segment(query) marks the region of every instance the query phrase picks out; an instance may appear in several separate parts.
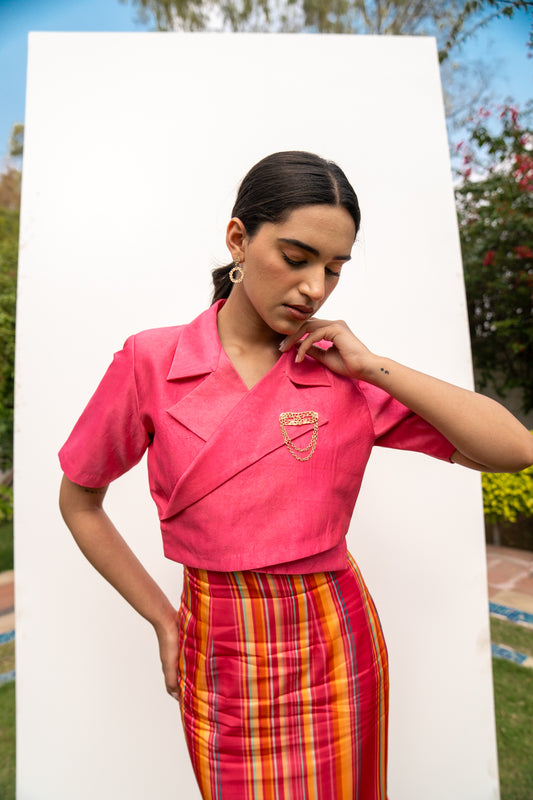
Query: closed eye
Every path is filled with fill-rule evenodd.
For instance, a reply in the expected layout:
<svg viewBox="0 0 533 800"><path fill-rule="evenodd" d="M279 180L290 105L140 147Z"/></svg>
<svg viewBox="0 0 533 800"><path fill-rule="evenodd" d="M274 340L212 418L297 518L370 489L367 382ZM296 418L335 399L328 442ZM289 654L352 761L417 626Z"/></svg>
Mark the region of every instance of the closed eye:
<svg viewBox="0 0 533 800"><path fill-rule="evenodd" d="M291 266L301 266L307 263L306 259L298 260L291 259L286 253L282 251L282 256L285 261Z"/></svg>
<svg viewBox="0 0 533 800"><path fill-rule="evenodd" d="M308 262L306 259L298 260L293 259L289 257L286 253L282 251L281 253L283 258L290 266L295 267L299 267L304 265ZM336 271L328 267L325 267L325 271L328 275L332 277L339 278L341 274L341 271Z"/></svg>

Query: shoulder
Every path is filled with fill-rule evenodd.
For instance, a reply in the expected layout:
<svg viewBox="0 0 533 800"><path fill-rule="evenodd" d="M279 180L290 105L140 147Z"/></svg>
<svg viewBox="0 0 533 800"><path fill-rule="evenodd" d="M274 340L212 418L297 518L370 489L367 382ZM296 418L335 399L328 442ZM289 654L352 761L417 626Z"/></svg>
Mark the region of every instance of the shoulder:
<svg viewBox="0 0 533 800"><path fill-rule="evenodd" d="M151 355L158 351L169 352L174 352L181 339L185 346L189 347L200 340L210 340L217 337L216 328L216 315L217 307L221 304L216 304L205 310L192 320L183 324L172 326L147 329L130 336L125 344L135 348L139 355L147 354Z"/></svg>
<svg viewBox="0 0 533 800"><path fill-rule="evenodd" d="M127 339L125 345L133 347L137 355L150 353L161 348L166 349L175 349L182 333L187 325L179 325L157 328L147 329L134 334Z"/></svg>
<svg viewBox="0 0 533 800"><path fill-rule="evenodd" d="M212 306L190 322L182 325L148 329L129 337L124 346L124 351L131 359L136 373L156 370L165 372L169 379L189 376L214 370L218 361L220 346L216 323L216 306Z"/></svg>
<svg viewBox="0 0 533 800"><path fill-rule="evenodd" d="M133 334L126 339L122 350L115 354L115 359L123 360L127 365L128 363L136 376L147 376L151 373L163 373L167 374L174 357L175 352L186 325L179 325L166 327L147 329Z"/></svg>

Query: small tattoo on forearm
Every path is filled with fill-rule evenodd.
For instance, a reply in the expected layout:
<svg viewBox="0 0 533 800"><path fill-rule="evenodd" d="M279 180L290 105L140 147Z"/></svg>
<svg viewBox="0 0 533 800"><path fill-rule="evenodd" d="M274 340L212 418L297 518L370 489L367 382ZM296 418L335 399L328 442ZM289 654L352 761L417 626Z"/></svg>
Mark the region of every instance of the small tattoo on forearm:
<svg viewBox="0 0 533 800"><path fill-rule="evenodd" d="M387 375L389 375L389 370L382 368L381 367L380 371Z"/></svg>
<svg viewBox="0 0 533 800"><path fill-rule="evenodd" d="M83 487L83 490L88 493L97 494L105 494L106 489L104 488L97 488Z"/></svg>

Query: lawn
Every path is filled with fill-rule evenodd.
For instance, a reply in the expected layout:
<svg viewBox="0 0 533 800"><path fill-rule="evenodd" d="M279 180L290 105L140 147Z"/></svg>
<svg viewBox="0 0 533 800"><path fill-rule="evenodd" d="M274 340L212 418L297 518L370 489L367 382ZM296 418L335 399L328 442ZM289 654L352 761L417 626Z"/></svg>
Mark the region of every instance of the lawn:
<svg viewBox="0 0 533 800"><path fill-rule="evenodd" d="M533 656L533 629L492 617L490 621L491 637L491 641L496 644L504 644L517 651Z"/></svg>
<svg viewBox="0 0 533 800"><path fill-rule="evenodd" d="M0 797L4 800L14 800L15 796L15 683L11 682L0 686ZM1 648L7 645L0 645Z"/></svg>
<svg viewBox="0 0 533 800"><path fill-rule="evenodd" d="M533 670L494 658L493 665L497 732L501 795L501 800L531 800L533 796Z"/></svg>
<svg viewBox="0 0 533 800"><path fill-rule="evenodd" d="M493 671L498 749L500 776L501 800L531 800L533 796L533 669L522 667L503 660L493 659ZM533 630L518 625L493 618L491 622L491 638L494 643L503 644L527 654L533 656Z"/></svg>

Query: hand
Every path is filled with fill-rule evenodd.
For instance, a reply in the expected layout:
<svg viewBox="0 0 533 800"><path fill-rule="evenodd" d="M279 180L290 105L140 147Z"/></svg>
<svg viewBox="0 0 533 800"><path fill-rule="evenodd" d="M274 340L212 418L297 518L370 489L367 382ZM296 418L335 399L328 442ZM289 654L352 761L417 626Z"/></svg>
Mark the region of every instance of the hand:
<svg viewBox="0 0 533 800"><path fill-rule="evenodd" d="M180 692L178 682L179 635L178 614L174 611L175 616L173 616L163 624L154 627L158 639L161 664L165 682L166 690L174 699L179 700L179 696Z"/></svg>
<svg viewBox="0 0 533 800"><path fill-rule="evenodd" d="M366 347L352 332L343 320L331 321L311 318L295 333L283 340L279 349L284 352L294 345L298 348L296 362L301 362L306 354L314 358L336 373L355 378L362 378L370 369L375 357ZM314 345L322 339L333 343L327 350Z"/></svg>

